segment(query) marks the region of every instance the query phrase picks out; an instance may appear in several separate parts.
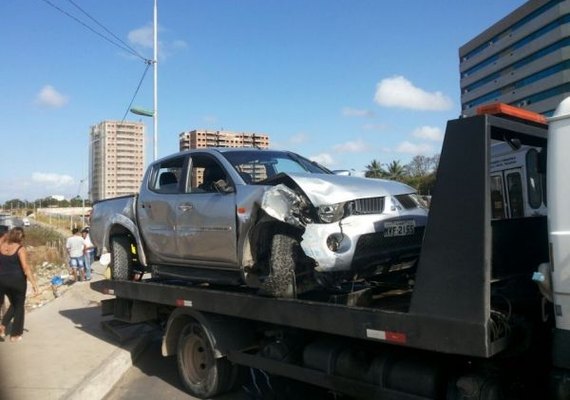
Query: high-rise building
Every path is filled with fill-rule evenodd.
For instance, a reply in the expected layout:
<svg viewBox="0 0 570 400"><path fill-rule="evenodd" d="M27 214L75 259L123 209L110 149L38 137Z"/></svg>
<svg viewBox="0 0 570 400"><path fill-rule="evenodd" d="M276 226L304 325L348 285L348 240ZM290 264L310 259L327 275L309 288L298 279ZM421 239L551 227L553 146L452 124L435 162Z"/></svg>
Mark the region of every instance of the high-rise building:
<svg viewBox="0 0 570 400"><path fill-rule="evenodd" d="M93 201L124 195L138 193L144 170L144 149L145 127L143 123L123 121L104 121L91 127L90 136L89 168L90 198Z"/></svg>
<svg viewBox="0 0 570 400"><path fill-rule="evenodd" d="M269 136L264 134L246 133L242 133L226 131L193 130L179 133L179 147L180 151L191 149L211 147L253 147L265 149L269 147Z"/></svg>
<svg viewBox="0 0 570 400"><path fill-rule="evenodd" d="M531 110L550 117L559 103L570 94L570 0L530 0L464 45L459 50L462 115L474 115L478 106L495 102L501 102Z"/></svg>

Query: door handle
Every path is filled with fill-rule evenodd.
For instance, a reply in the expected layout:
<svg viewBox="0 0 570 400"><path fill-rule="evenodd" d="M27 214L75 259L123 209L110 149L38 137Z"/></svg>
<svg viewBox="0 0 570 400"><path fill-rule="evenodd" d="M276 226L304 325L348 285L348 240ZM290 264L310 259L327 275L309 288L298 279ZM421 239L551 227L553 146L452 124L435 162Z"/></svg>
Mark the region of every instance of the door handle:
<svg viewBox="0 0 570 400"><path fill-rule="evenodd" d="M180 211L184 212L187 212L192 210L193 209L193 205L191 204L181 204L177 207Z"/></svg>
<svg viewBox="0 0 570 400"><path fill-rule="evenodd" d="M146 208L150 209L151 208L151 204L149 203L142 202L142 205L141 206L143 209Z"/></svg>

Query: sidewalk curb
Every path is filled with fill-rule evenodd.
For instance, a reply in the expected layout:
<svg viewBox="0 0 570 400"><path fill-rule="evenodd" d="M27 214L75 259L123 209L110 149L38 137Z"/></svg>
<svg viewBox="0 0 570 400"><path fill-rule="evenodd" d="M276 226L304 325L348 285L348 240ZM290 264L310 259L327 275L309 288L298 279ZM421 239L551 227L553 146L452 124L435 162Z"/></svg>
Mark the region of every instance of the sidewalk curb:
<svg viewBox="0 0 570 400"><path fill-rule="evenodd" d="M138 338L133 339L123 348L118 348L105 360L97 367L86 376L74 387L68 390L61 398L63 400L98 400L103 399L124 374L133 364L138 357L147 347L156 333L150 332Z"/></svg>

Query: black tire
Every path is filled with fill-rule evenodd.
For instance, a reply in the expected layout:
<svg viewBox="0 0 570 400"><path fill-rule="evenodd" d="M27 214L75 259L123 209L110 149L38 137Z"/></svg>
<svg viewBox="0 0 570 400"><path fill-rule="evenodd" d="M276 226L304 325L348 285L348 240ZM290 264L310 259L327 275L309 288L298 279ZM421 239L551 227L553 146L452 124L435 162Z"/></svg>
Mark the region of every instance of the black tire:
<svg viewBox="0 0 570 400"><path fill-rule="evenodd" d="M238 369L225 358L215 358L214 351L212 344L205 328L197 322L191 322L184 327L178 341L177 354L177 364L180 378L185 389L192 395L199 398L210 398L228 391L232 389L236 381Z"/></svg>
<svg viewBox="0 0 570 400"><path fill-rule="evenodd" d="M114 236L111 240L111 253L112 257L111 264L112 280L128 280L132 279L134 267L133 258L131 252L131 242L127 236Z"/></svg>
<svg viewBox="0 0 570 400"><path fill-rule="evenodd" d="M284 298L296 298L295 268L299 258L300 246L297 240L291 235L283 233L276 233L271 240L271 245L268 269L268 275L264 281L261 288L262 293L270 296Z"/></svg>

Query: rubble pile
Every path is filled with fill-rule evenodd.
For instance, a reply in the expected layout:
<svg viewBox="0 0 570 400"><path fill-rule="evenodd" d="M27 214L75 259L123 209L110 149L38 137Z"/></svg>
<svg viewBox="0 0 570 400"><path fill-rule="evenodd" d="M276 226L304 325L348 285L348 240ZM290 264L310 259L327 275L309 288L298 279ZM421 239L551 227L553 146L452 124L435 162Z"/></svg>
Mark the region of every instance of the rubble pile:
<svg viewBox="0 0 570 400"><path fill-rule="evenodd" d="M35 267L35 274L39 289L39 293L34 296L30 285L28 285L28 294L26 298L26 309L29 310L42 306L64 293L72 282L69 276L66 264L52 263L45 261L42 264Z"/></svg>

